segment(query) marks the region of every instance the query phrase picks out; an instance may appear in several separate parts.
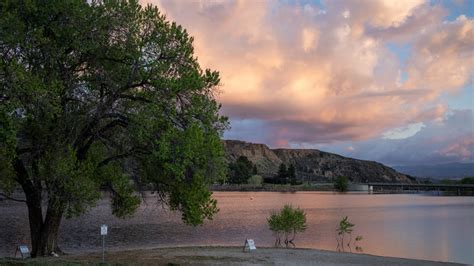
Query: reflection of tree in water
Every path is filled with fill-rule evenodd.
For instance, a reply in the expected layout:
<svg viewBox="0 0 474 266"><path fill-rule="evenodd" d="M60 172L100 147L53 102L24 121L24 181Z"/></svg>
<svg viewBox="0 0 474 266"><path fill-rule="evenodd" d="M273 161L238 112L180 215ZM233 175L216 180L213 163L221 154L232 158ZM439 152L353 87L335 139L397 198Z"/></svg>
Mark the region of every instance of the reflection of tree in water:
<svg viewBox="0 0 474 266"><path fill-rule="evenodd" d="M342 252L346 252L345 248L349 248L348 252L352 252L352 247L354 247L357 253L358 252L363 252L363 250L361 246L359 246L360 242L363 238L363 237L359 235L355 238L354 242L352 242L352 234L353 228L355 225L350 222L349 221L347 216L346 216L339 222L339 226L336 229L336 235L337 245L336 250ZM343 242L349 238L347 243Z"/></svg>

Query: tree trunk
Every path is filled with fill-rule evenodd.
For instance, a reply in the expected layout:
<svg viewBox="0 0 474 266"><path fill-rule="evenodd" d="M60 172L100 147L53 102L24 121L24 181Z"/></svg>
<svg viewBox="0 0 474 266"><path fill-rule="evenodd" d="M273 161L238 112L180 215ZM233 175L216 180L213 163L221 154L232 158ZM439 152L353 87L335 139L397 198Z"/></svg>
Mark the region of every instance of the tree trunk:
<svg viewBox="0 0 474 266"><path fill-rule="evenodd" d="M29 222L30 229L31 245L32 245L31 256L35 258L38 253L38 247L41 240L40 238L43 225L42 209L41 202L41 196L38 197L37 193L30 194L25 192L27 202Z"/></svg>
<svg viewBox="0 0 474 266"><path fill-rule="evenodd" d="M41 181L32 179L29 177L28 172L20 158L18 157L14 162L14 167L17 174L17 180L21 186L25 194L28 211L29 224L30 228L31 246L31 256L33 257L49 255L54 251L55 252L59 251L57 242L58 232L63 213L64 213L64 205L59 198L49 195L48 208L45 217L43 221L42 204L42 196L43 188Z"/></svg>
<svg viewBox="0 0 474 266"><path fill-rule="evenodd" d="M58 253L58 245L57 241L59 228L63 213L63 208L62 204L59 205L49 204L44 221L41 210L41 200L33 202L27 198L27 202L28 208L30 229L32 250L31 251L31 256L33 257L50 255L52 251Z"/></svg>
<svg viewBox="0 0 474 266"><path fill-rule="evenodd" d="M39 253L37 254L42 256L49 255L53 252L58 252L57 247L58 232L63 213L63 206L53 206L49 205L43 225L41 232L40 243L39 241L38 249Z"/></svg>
<svg viewBox="0 0 474 266"><path fill-rule="evenodd" d="M35 183L31 180L25 167L23 163L19 157L15 161L14 165L17 175L17 180L20 184L25 194L28 210L28 214L30 230L31 242L32 248L31 253L32 257L38 256L38 247L41 240L41 233L43 226L42 203L42 187L40 182Z"/></svg>

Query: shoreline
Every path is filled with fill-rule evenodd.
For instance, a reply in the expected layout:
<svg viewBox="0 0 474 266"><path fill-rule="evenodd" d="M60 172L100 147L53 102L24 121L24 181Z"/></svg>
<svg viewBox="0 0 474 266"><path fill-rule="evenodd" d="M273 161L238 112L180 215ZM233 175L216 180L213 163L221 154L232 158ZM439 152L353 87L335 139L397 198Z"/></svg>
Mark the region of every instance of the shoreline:
<svg viewBox="0 0 474 266"><path fill-rule="evenodd" d="M367 190L349 187L348 191L342 192L334 189L333 184L323 183L314 186L296 185L263 184L259 186L254 185L240 184L212 185L209 186L209 190L213 192L322 192L338 194L366 194L373 195L396 194L413 194L437 196L474 196L474 191L463 191L462 193L452 190L445 190L441 191L433 189L434 190L403 190L395 189L373 190Z"/></svg>
<svg viewBox="0 0 474 266"><path fill-rule="evenodd" d="M257 247L257 250L250 252L243 252L243 247L227 246L180 246L176 247L167 247L155 248L115 250L106 252L106 263L160 265L172 264L201 265L217 264L236 265L266 265L270 264L287 265L405 265L464 265L459 263L434 261L392 257L321 250L300 248L292 248L288 249L282 248ZM77 253L56 257L47 257L24 260L19 259L5 258L0 259L0 265L55 264L59 265L72 263L77 264L97 264L101 263L101 252Z"/></svg>

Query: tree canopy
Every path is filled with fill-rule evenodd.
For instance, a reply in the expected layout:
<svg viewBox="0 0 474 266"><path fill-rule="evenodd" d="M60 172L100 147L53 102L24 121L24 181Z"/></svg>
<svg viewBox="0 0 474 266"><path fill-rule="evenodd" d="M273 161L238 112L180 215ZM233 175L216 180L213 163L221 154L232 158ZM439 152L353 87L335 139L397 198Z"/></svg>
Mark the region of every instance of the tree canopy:
<svg viewBox="0 0 474 266"><path fill-rule="evenodd" d="M289 182L293 185L297 185L296 176L296 169L294 165L293 164L289 164L288 168L285 163L281 163L278 170L276 177L275 175L276 182L282 184L286 184Z"/></svg>
<svg viewBox="0 0 474 266"><path fill-rule="evenodd" d="M277 175L278 178L284 182L281 183L286 183L287 174L288 174L287 168L285 164L283 163L281 163L278 170Z"/></svg>
<svg viewBox="0 0 474 266"><path fill-rule="evenodd" d="M25 194L29 217L33 255L45 255L54 250L61 217L80 215L99 199L101 187L111 191L111 204L113 213L120 217L131 215L140 203L140 197L134 192L142 186L158 191L161 199L173 209L181 211L183 222L196 226L217 212L216 204L207 188L207 183L224 175L225 164L220 136L227 125L227 119L218 114L220 106L214 99L215 89L220 80L218 72L201 68L194 54L193 40L182 26L170 22L153 6L142 7L137 1L114 0L108 1L30 1L1 1L0 6L0 132L0 189L9 198L16 187L21 187Z"/></svg>
<svg viewBox="0 0 474 266"><path fill-rule="evenodd" d="M334 188L338 191L342 192L346 192L348 189L349 184L349 180L347 177L343 176L337 176L334 182Z"/></svg>
<svg viewBox="0 0 474 266"><path fill-rule="evenodd" d="M235 162L229 164L229 182L235 184L245 184L252 175L253 170L254 168L254 164L245 156L239 156Z"/></svg>

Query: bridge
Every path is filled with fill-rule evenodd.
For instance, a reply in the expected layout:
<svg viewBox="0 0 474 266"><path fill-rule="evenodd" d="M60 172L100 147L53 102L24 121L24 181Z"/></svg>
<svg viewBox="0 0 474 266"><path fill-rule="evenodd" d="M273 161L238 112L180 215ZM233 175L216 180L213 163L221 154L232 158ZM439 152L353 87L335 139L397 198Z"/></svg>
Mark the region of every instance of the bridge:
<svg viewBox="0 0 474 266"><path fill-rule="evenodd" d="M437 192L444 191L452 191L457 192L458 195L461 195L462 192L469 191L474 192L474 184L419 184L397 183L366 183L367 189L369 192L374 191L382 191L386 190L397 191L439 191Z"/></svg>

